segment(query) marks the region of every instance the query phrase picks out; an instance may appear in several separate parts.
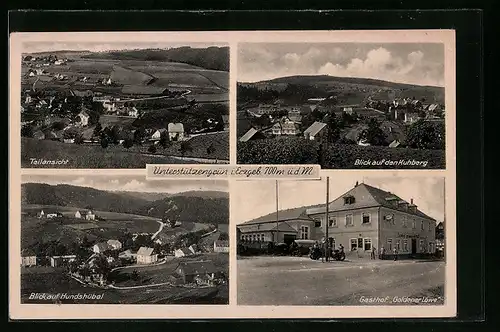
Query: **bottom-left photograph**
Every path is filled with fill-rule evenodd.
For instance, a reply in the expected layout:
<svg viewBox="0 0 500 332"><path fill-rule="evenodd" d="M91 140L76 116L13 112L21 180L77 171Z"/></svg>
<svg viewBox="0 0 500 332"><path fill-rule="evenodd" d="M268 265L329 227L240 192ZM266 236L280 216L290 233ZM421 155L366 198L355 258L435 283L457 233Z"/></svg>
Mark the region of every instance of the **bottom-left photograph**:
<svg viewBox="0 0 500 332"><path fill-rule="evenodd" d="M57 304L66 303L125 304L229 304L229 192L227 180L178 180L146 181L145 176L75 175L24 175L22 179L21 198L21 303Z"/></svg>

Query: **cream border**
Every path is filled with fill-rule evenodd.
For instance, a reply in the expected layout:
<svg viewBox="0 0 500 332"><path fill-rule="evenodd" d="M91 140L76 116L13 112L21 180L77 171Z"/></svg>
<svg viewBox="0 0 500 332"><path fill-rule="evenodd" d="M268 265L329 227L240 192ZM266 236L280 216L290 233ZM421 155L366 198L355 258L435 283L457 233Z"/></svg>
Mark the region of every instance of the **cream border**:
<svg viewBox="0 0 500 332"><path fill-rule="evenodd" d="M98 319L111 318L136 319L156 318L160 319L253 318L375 318L414 317L450 317L456 315L456 221L455 109L455 30L360 30L356 31L276 31L172 32L86 32L14 33L10 35L9 77L10 87L10 112L9 131L10 143L9 164L10 168L9 183L9 208L11 216L9 220L9 313L11 319ZM321 170L323 176L336 172L354 172L368 176L387 176L391 174L404 177L423 176L444 176L446 180L446 232L447 236L446 247L447 256L446 275L446 302L444 306L337 306L333 307L317 306L236 306L237 281L236 277L235 224L231 221L230 286L230 302L229 306L213 305L187 306L171 305L120 305L120 310L115 310L117 305L34 305L20 304L20 222L20 192L21 174L90 174L94 173L115 175L124 174L145 175L145 169L128 170L110 169L89 170L53 169L21 169L20 158L20 116L18 111L20 104L20 55L23 42L31 41L126 42L134 39L144 42L150 41L181 42L199 42L230 43L230 163L236 162L236 90L237 43L242 42L351 42L364 43L417 42L445 43L446 135L446 170ZM235 209L230 198L230 212Z"/></svg>

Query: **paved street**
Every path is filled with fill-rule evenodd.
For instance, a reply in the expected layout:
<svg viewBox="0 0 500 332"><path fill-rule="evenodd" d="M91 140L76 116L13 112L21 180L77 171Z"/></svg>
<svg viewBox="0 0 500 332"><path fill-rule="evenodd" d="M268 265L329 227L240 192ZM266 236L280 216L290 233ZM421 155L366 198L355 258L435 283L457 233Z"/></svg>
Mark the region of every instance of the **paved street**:
<svg viewBox="0 0 500 332"><path fill-rule="evenodd" d="M374 305L374 303L367 303L367 298L386 299L383 305L390 305L394 304L407 305L412 303L394 303L403 297L427 297L436 299L436 303L428 304L442 304L444 288L444 261L423 261L403 260L394 262L389 260L379 261L361 260L323 263L303 257L239 257L238 262L238 304L243 305Z"/></svg>

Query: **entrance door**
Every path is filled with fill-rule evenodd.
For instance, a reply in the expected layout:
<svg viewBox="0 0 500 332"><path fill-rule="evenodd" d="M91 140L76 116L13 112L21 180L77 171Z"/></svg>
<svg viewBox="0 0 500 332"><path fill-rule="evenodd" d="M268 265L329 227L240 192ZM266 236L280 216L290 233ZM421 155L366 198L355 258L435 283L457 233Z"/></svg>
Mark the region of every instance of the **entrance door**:
<svg viewBox="0 0 500 332"><path fill-rule="evenodd" d="M412 239L411 242L411 249L412 254L416 254L417 252L417 243L416 239Z"/></svg>
<svg viewBox="0 0 500 332"><path fill-rule="evenodd" d="M358 238L358 244L357 246L358 250L362 250L364 249L363 246L363 238Z"/></svg>

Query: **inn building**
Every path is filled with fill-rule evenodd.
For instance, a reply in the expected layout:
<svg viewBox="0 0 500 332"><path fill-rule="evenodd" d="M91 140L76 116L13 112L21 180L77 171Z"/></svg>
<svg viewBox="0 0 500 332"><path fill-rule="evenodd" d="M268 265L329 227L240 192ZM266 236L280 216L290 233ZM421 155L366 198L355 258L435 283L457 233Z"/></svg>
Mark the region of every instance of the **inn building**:
<svg viewBox="0 0 500 332"><path fill-rule="evenodd" d="M326 208L325 204L278 211L238 225L239 242L261 242L290 243L296 239L307 239L320 241L325 238L328 224L328 237L332 240L335 247L343 246L347 252L355 252L361 256L369 256L374 246L378 253L382 247L389 256L395 247L399 256L416 257L435 252L436 248L436 220L430 217L420 210L412 198L409 203L393 193L365 184L356 183L354 187L339 197L330 202L328 206L328 222L326 218Z"/></svg>

